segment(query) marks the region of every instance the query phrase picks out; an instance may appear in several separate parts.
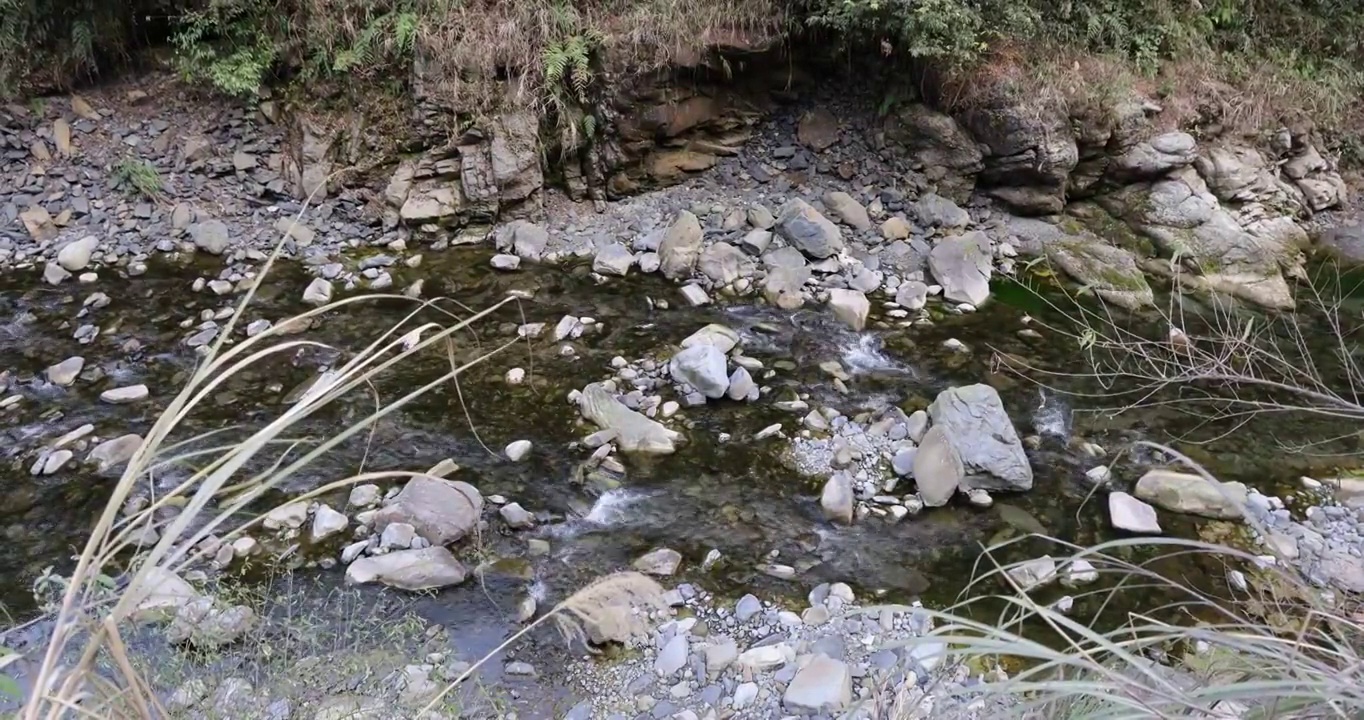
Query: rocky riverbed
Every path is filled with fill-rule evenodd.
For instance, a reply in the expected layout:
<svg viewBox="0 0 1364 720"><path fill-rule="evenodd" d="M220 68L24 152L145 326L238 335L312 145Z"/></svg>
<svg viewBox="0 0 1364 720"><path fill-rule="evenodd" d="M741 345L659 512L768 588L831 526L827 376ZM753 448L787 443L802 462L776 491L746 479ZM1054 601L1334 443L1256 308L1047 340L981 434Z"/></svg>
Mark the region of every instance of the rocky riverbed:
<svg viewBox="0 0 1364 720"><path fill-rule="evenodd" d="M513 293L524 299L475 329L480 343L524 340L448 389L438 390L312 466L277 501L363 468L426 473L410 483L366 487L278 509L250 536L203 545L205 562L167 619L179 642L230 647L255 627L276 625L266 606L216 592L221 571L291 570L341 583L443 592L414 608L422 627L354 684L338 677L327 693L287 697L246 675L184 691L187 716L238 703L265 717L336 717L336 706L413 702L524 622L595 577L632 565L667 580L670 605L635 657L579 663L538 636L482 674L487 716L770 717L786 713L884 712L887 697L947 697L933 689L981 681L910 640L928 632L914 600L941 607L959 591L983 541L1040 531L1087 544L1125 532L1193 535L1204 519L1233 520L1195 481L1159 474L1164 458L1144 456L1107 467L1115 449L1195 422L1156 410L1113 418L1076 414L1059 396L996 370L996 354L1018 355L1053 369L1076 368L1075 350L1030 322L1048 310L1018 284L1027 256L1042 256L1117 307L1144 308L1155 297L1132 250L1099 242L1093 231L1011 214L1051 199L1050 179L1001 198L999 158L990 161L993 200L967 201L958 182L932 182L886 149L868 112L840 104L790 107L755 127L747 144L669 189L605 204L548 196L536 214L484 233L450 224L437 180L457 170L422 160L400 166L381 192L342 188L303 210L294 190L312 171L266 107L195 109L168 83L152 90L124 87L4 111L5 176L0 188L0 403L8 500L0 516L15 552L0 558L0 571L28 582L65 563L130 450L211 342L282 236L286 262L264 281L233 339L258 335L299 311L365 290L402 296L328 313L310 326L280 328L337 348L309 350L233 378L184 429L194 433L263 421L426 297L451 296L475 310ZM1143 186L1148 205L1117 189L1105 209L1149 235L1188 229L1204 253L1259 234L1264 192L1327 207L1339 198L1331 168L1290 132L1288 182L1235 185L1239 165L1175 132L1133 143L1101 176L1104 182ZM1220 477L1270 489L1319 470L1310 460L1272 457L1243 433L1200 455ZM1284 537L1293 537L1322 585L1354 582L1359 552L1324 554L1279 503L1255 501ZM1255 276L1240 295L1282 307L1280 264L1257 255L1236 272L1209 274L1214 284ZM377 388L390 398L440 374L446 358L419 357ZM344 400L303 428L320 436L373 407L371 397ZM143 197L131 188L134 161L153 168L161 187ZM38 611L22 586L12 584L2 599L23 618ZM1309 523L1355 523L1352 509L1316 509ZM1131 490L1086 503L1095 483ZM964 149L947 164L961 171L983 160ZM943 117L906 116L920 128Z"/></svg>

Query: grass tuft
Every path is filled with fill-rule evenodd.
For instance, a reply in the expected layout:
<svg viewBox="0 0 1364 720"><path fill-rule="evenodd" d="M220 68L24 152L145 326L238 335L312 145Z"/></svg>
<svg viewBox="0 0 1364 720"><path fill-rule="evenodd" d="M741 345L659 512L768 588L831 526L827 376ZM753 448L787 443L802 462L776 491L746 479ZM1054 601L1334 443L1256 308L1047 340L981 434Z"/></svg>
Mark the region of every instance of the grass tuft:
<svg viewBox="0 0 1364 720"><path fill-rule="evenodd" d="M125 157L116 164L113 170L113 184L124 191L136 194L148 199L155 199L159 197L163 189L163 182L157 170L150 162L131 157Z"/></svg>

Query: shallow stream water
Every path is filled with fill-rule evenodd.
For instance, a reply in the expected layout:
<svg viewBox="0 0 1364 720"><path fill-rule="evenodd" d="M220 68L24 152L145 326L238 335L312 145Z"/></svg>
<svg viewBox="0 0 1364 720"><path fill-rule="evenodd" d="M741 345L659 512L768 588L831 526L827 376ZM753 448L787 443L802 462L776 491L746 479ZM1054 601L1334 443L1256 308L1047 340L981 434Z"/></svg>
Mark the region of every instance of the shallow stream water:
<svg viewBox="0 0 1364 720"><path fill-rule="evenodd" d="M1058 322L1045 303L1021 286L997 282L994 302L975 314L942 316L934 326L851 332L819 307L787 312L752 303L683 310L675 287L648 276L596 285L587 266L532 268L508 275L491 271L483 251L453 251L430 257L420 269L428 296L447 295L477 310L518 289L533 295L475 326L481 348L501 345L521 322L546 322L548 333L563 314L592 316L605 328L574 342L578 355L564 358L549 337L511 348L462 377L459 387L442 386L325 456L290 483L296 492L364 470L422 470L449 456L463 467L458 478L562 519L531 532L552 541L552 558L534 571L552 599L658 545L683 552L683 578L700 579L699 561L713 547L726 557L703 581L718 592L800 596L820 581L851 581L862 590L944 604L957 598L984 544L1008 527L1001 505L1024 510L1053 535L1085 545L1111 536L1104 505L1082 475L1100 461L1082 456L1076 438L1117 450L1135 438L1167 440L1196 425L1198 419L1163 409L1135 410L1115 416L997 368L995 353L1014 354L1050 370L1085 370L1073 340L1019 338L1025 313ZM950 385L985 381L999 388L1020 435L1038 434L1042 441L1030 454L1037 481L1031 493L996 496L996 508L978 509L959 503L893 524L873 520L843 528L822 521L817 501L820 479L802 477L779 462L783 440L752 441L752 434L775 421L794 432L801 418L773 409L767 397L751 405L723 401L683 412L694 425L677 455L628 459L625 484L602 495L571 481L584 453L568 450L569 442L590 432L564 398L570 390L610 375L610 359L660 353L709 322L728 324L743 334L746 353L766 363L791 362L762 384L811 394L811 405L830 404L848 415L892 403L914 411ZM35 611L28 584L49 564L62 568L78 550L113 481L72 464L53 476L30 475L35 449L77 426L91 422L100 437L146 431L197 361L180 323L228 301L188 287L201 268L163 265L134 280L109 279L84 287L42 285L35 277L9 276L0 288L0 368L14 371L23 404L0 417L0 482L5 494L0 520L10 551L0 555L0 601L19 619ZM275 416L289 392L339 355L312 350L234 376L180 431L186 436L236 425L250 427ZM1252 424L1208 445L1180 444L1224 478L1269 490L1336 461L1310 456L1289 456L1275 442L1313 434L1315 427L1263 429ZM409 313L413 303L397 299L335 312L304 336L348 352L362 347ZM277 320L305 309L297 299L308 279L295 268L280 267L266 282L242 323L261 317ZM432 353L403 365L377 385L379 400L390 400L447 371L446 356ZM321 438L375 410L375 396L358 393L308 421L301 431ZM42 380L43 368L77 353L104 376L61 390ZM112 406L97 401L100 390L139 381L153 394L144 404ZM774 553L801 572L795 581L777 581L756 569ZM495 451L523 437L536 443L528 462L511 464ZM475 588L444 593L454 622L477 600ZM853 376L842 396L818 364L838 359ZM81 298L96 290L110 295L110 305L78 320ZM81 346L71 335L84 322L96 322L103 330L92 344ZM502 374L515 365L531 371L524 386L508 386ZM1193 535L1189 519L1161 516L1170 533ZM946 338L960 338L971 350L960 354L941 347ZM1118 479L1136 479L1140 465L1115 467ZM652 309L646 297L669 299L673 309ZM467 338L460 351L474 353L474 339Z"/></svg>

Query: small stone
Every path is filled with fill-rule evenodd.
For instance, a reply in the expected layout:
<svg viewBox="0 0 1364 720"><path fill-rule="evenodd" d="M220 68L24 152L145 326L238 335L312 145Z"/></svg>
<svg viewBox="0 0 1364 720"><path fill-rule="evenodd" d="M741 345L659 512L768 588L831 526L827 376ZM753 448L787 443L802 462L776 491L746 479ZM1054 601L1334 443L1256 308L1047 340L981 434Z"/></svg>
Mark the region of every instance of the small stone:
<svg viewBox="0 0 1364 720"><path fill-rule="evenodd" d="M333 294L333 288L332 283L325 279L321 278L315 278L307 287L303 294L303 302L317 306L325 305L331 302Z"/></svg>
<svg viewBox="0 0 1364 720"><path fill-rule="evenodd" d="M507 445L504 451L505 455L513 462L519 462L523 460L528 456L532 449L532 443L528 440L517 440Z"/></svg>
<svg viewBox="0 0 1364 720"><path fill-rule="evenodd" d="M499 509L499 513L504 522L510 527L514 529L527 529L533 527L535 524L534 516L517 503L513 502L505 505Z"/></svg>
<svg viewBox="0 0 1364 720"><path fill-rule="evenodd" d="M140 384L107 390L101 393L100 401L111 404L128 404L146 399L149 395L149 391L146 385Z"/></svg>
<svg viewBox="0 0 1364 720"><path fill-rule="evenodd" d="M85 358L78 356L73 356L55 365L48 367L45 373L49 382L60 387L67 387L71 386L84 368L85 364Z"/></svg>
<svg viewBox="0 0 1364 720"><path fill-rule="evenodd" d="M635 560L633 567L637 570L644 573L657 576L669 576L675 573L681 561L682 557L680 553L669 548L658 548Z"/></svg>
<svg viewBox="0 0 1364 720"><path fill-rule="evenodd" d="M521 261L520 256L509 254L497 254L492 257L490 263L493 268L500 271L513 271L518 269Z"/></svg>
<svg viewBox="0 0 1364 720"><path fill-rule="evenodd" d="M320 504L314 515L311 535L313 542L318 542L345 530L349 523L349 518L343 513L337 511L325 504Z"/></svg>

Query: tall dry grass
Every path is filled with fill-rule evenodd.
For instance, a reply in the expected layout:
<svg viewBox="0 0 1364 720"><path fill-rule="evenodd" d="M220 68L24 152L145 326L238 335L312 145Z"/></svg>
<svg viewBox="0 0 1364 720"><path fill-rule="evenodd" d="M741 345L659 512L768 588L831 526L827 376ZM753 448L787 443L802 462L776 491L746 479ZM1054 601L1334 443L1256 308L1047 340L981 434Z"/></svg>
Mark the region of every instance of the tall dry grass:
<svg viewBox="0 0 1364 720"><path fill-rule="evenodd" d="M255 293L255 287L247 292L180 392L167 405L122 473L77 562L55 617L46 651L33 677L32 691L21 715L27 720L85 715L102 716L113 708L135 708L138 717L165 717L155 692L133 671L122 636L139 602L155 592L158 579L181 570L194 559L195 548L209 535L232 538L261 520L250 511L261 498L337 446L373 428L376 423L435 388L456 382L463 373L511 346L517 339L483 350L461 344L459 335L518 299L510 296L476 313L445 299L419 301L399 295L366 295L340 299L283 321L255 337L241 339L234 333ZM323 375L301 398L238 442L222 445L209 435L181 438L184 422L227 381L257 364L310 347L324 347L316 341L285 336L289 327L331 313L377 302L406 302L413 306L403 319ZM437 378L389 401L375 397L377 411L309 447L293 440L299 424L342 397L373 392L376 382L419 354L443 351L450 368ZM191 476L134 514L121 516L129 498L159 469L181 464L196 468ZM158 525L160 540L140 554L111 599L109 578L160 510L181 505L181 510L168 524ZM416 472L365 472L326 484L305 495L304 499L364 481L411 476ZM263 266L256 287L265 279L279 256L282 242ZM113 662L113 674L101 673L96 660ZM420 319L430 314L440 321Z"/></svg>

